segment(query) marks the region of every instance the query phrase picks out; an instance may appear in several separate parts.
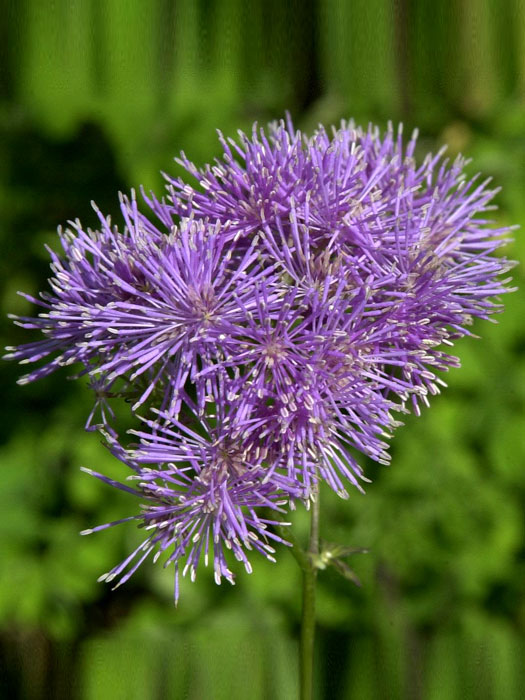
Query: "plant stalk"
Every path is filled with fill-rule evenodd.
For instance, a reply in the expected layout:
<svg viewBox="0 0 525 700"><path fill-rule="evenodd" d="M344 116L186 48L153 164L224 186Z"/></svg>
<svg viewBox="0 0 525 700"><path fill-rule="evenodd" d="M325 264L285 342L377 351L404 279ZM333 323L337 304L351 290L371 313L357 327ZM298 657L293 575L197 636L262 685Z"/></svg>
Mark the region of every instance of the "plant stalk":
<svg viewBox="0 0 525 700"><path fill-rule="evenodd" d="M302 568L302 590L303 594L301 627L299 672L300 676L300 700L312 700L313 694L314 651L315 633L315 602L317 571L315 559L319 552L319 488L313 493L314 499L311 506L311 518L309 542L305 564Z"/></svg>
<svg viewBox="0 0 525 700"><path fill-rule="evenodd" d="M302 572L302 605L301 628L299 651L299 678L300 700L313 700L314 647L315 633L315 591L318 567L315 560L319 554L319 519L320 515L319 496L319 489L318 484L312 494L310 529L308 548L304 549L289 526L284 523L278 525L279 534L292 545L290 551L296 560Z"/></svg>

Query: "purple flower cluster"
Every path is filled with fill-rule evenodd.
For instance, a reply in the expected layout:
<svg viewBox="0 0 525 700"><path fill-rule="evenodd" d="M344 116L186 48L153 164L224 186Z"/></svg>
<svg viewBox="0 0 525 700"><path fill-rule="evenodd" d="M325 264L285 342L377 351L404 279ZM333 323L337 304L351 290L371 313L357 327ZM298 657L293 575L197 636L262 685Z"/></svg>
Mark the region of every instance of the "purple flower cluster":
<svg viewBox="0 0 525 700"><path fill-rule="evenodd" d="M344 498L348 481L360 490L365 477L357 459L359 452L385 465L389 460L386 441L398 423L397 412L416 411L445 384L437 373L459 364L447 351L455 339L467 334L474 318L487 318L501 308L496 297L509 289L500 277L512 264L494 254L509 229L495 228L486 215L495 192L484 182L465 178L463 158L450 163L439 154L415 162L416 133L405 146L401 131L362 130L348 123L328 134L322 127L310 139L283 122L235 140L221 138L224 156L200 170L183 155L179 161L197 183L168 178L168 198L144 197L153 217L139 212L135 196L120 199L125 227L120 231L99 212L100 230L86 232L78 221L59 233L64 254L52 253L51 291L31 300L43 310L36 318L16 318L18 325L43 332L44 338L10 350L8 357L27 364L45 360L19 383L43 377L63 365L75 364L89 379L97 400L86 427L103 431L114 454L131 468L134 488L91 472L107 483L137 495L145 505L135 517L149 533L140 547L102 579L124 582L152 551L175 564L177 599L179 564L194 577L200 560L212 558L216 581L233 580L228 551L250 571L248 552L254 549L273 559L272 541L282 542L272 525L298 500L309 504L322 480ZM136 445L122 446L113 428L112 400L120 395L132 398L133 412L146 412Z"/></svg>

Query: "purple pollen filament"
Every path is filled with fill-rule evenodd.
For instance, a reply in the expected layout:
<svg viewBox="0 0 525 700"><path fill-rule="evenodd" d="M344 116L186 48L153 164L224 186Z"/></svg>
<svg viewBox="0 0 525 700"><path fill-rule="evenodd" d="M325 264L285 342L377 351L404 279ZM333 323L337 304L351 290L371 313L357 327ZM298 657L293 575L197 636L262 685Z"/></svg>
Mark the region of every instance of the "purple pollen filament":
<svg viewBox="0 0 525 700"><path fill-rule="evenodd" d="M36 317L14 317L15 323L44 336L7 352L6 358L37 366L20 383L36 380L66 365L77 365L77 377L87 376L96 401L85 428L101 430L112 453L131 469L135 488L89 471L102 481L142 499L141 512L85 533L134 519L149 534L125 560L101 578L123 584L149 555L175 565L175 599L179 597L179 570L194 579L200 562L211 563L216 581L235 579L232 558L251 571L250 555L254 550L273 560L280 518L300 500L308 505L320 481L345 498L349 483L361 492L367 480L358 461L359 453L382 464L389 464L388 441L400 423L395 414L416 412L446 385L440 374L460 363L449 351L457 338L473 334L471 324L501 311L500 296L512 290L504 276L513 265L498 253L512 227L495 227L488 214L497 190L489 188L489 181L464 176L465 159L448 162L441 151L417 161L417 131L408 142L390 125L385 134L344 122L329 133L321 126L311 138L294 129L290 119L233 140L220 135L223 157L199 169L183 155L179 160L194 182L167 177L167 196L143 195L149 214L139 211L135 194L121 198L122 230L97 210L99 230L85 230L77 220L59 234L63 254L51 252L50 290L36 298L22 295L39 309ZM114 428L116 401L127 400L134 418L144 415L135 447L121 442Z"/></svg>

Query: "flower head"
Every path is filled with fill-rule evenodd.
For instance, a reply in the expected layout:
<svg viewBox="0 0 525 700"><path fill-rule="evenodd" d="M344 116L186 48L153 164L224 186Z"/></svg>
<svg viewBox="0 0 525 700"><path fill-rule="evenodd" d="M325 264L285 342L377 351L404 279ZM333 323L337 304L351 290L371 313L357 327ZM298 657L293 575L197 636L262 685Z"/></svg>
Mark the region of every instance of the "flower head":
<svg viewBox="0 0 525 700"><path fill-rule="evenodd" d="M90 470L85 470L109 484L139 497L145 502L141 513L124 520L137 519L150 535L122 562L100 579L108 582L118 578L118 586L128 580L145 558L154 553L155 560L166 553L165 565L175 562L175 601L179 594L179 565L194 581L199 563L202 558L206 567L211 559L216 582L220 583L222 576L233 584L234 575L228 562L228 550L251 573L247 552L255 550L273 562L275 550L270 542L287 543L269 527L283 522L271 518L272 511L283 513L288 497L300 495L296 483L268 468L267 455L264 451L246 447L234 420L218 408L219 415L210 416L214 424L190 411L185 420L195 424L195 430L163 413L157 421L146 420L147 431L134 431L141 443L133 450L123 450L113 436L107 435L113 453L134 471L129 479L138 482L135 489ZM88 534L124 522L120 520L84 531ZM259 509L265 509L269 515L257 514Z"/></svg>
<svg viewBox="0 0 525 700"><path fill-rule="evenodd" d="M168 178L168 199L145 198L159 226L138 210L136 200L122 198L123 229L121 233L100 215L100 231L85 231L77 221L61 237L63 257L52 253L52 292L35 301L44 310L37 319L16 319L23 327L43 331L45 338L11 350L8 357L25 362L47 362L21 381L36 379L64 364L80 363L80 374L88 374L97 400L87 425L105 429L113 453L131 469L136 488L95 476L141 498L145 504L134 517L150 533L138 549L103 578L124 582L151 552L175 564L177 598L179 564L194 577L200 561L212 559L216 580L233 580L228 551L250 571L249 550L273 557L271 541L280 542L272 515L302 499L308 505L321 480L345 498L349 482L361 490L366 478L358 458L358 452L385 465L389 460L387 441L400 422L393 416L421 406L445 384L439 374L459 363L448 351L458 337L471 334L472 321L500 311L499 295L510 290L501 276L513 265L494 253L505 241L506 228L495 228L486 215L495 192L476 178L465 178L463 158L448 163L441 152L416 162L416 132L404 146L401 130L363 130L349 122L329 133L322 127L309 139L286 121L234 141L220 136L224 157L200 170L183 155L180 161L198 185ZM134 448L122 446L111 426L114 417L107 398L132 397L133 411L149 409Z"/></svg>

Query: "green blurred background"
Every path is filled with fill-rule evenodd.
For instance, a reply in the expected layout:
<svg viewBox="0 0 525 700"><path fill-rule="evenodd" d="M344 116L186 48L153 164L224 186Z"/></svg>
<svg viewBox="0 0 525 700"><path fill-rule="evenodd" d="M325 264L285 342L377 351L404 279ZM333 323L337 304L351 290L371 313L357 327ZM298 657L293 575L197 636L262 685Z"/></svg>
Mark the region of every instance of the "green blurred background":
<svg viewBox="0 0 525 700"><path fill-rule="evenodd" d="M141 184L161 190L160 169L176 173L172 158L181 149L200 164L217 155L216 127L228 134L292 113L296 125L307 131L351 116L361 123L403 120L406 128L421 127L421 153L448 143L451 156L460 151L472 157L471 172L482 171L504 188L497 198L499 223L525 223L525 0L372 0L357 2L338 0L53 0L4 0L1 7L0 196L0 271L3 337L9 345L30 340L29 335L9 324L5 313L33 313L16 291L44 290L49 267L43 243L55 244L55 226L77 217L92 225L91 198L108 214L118 212L117 192ZM477 324L483 341L466 340L456 346L464 367L447 377L450 387L420 419L410 418L393 440L391 468L366 465L374 483L345 503L323 492L323 536L331 541L368 547L371 553L353 558L353 565L364 585L359 590L327 570L319 576L318 698L438 700L525 697L525 289L523 265L513 275L522 289L508 298L499 325ZM20 368L3 363L0 432L0 646L3 658L0 680L5 698L81 698L86 700L294 698L300 599L299 575L291 555L282 550L276 565L256 560L252 577L239 573L237 586L216 587L209 572L200 571L196 585L184 584L179 609L172 607L172 571L147 565L115 593L95 581L139 541L133 524L81 539L80 529L130 514L137 504L78 471L81 464L121 479L126 471L101 447L98 436L81 432L91 401L83 385L67 381L66 371L21 389L14 384ZM506 255L525 261L525 235L520 231ZM296 529L305 534L305 514L297 513Z"/></svg>

